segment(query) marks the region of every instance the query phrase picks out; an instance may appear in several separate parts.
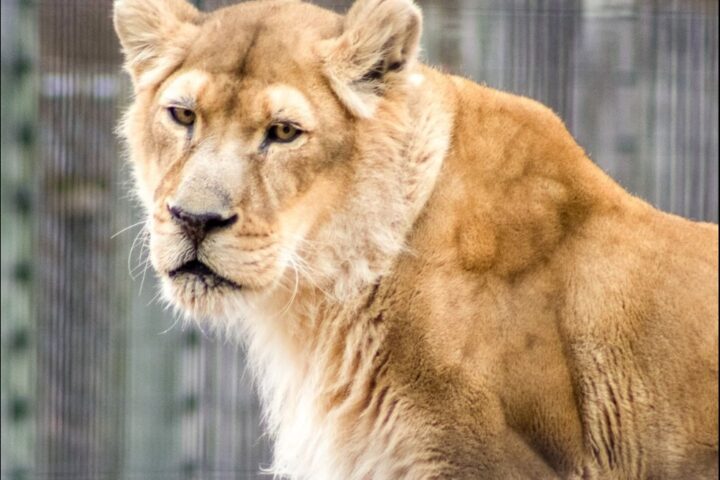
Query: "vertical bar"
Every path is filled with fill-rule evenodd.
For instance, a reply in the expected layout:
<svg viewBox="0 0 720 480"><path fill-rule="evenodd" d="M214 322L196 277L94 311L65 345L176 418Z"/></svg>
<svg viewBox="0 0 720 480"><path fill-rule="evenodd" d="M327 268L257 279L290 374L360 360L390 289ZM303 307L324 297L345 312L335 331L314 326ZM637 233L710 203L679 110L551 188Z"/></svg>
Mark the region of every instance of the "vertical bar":
<svg viewBox="0 0 720 480"><path fill-rule="evenodd" d="M37 280L38 302L38 384L40 409L38 424L38 467L44 475L71 478L119 478L122 469L124 412L124 361L122 355L125 317L121 316L122 289L110 288L115 277L116 253L111 238L118 213L113 197L116 179L115 96L107 93L97 80L116 68L116 53L110 15L110 1L67 0L40 4L40 68L42 83L40 102L40 123L43 134L40 152L40 167L35 172L39 183L37 229L41 246L37 258L41 265Z"/></svg>
<svg viewBox="0 0 720 480"><path fill-rule="evenodd" d="M0 139L2 161L0 165L0 222L2 226L0 281L2 321L0 325L0 399L3 425L0 431L0 474L9 478L28 479L35 474L35 425L37 420L35 378L37 349L33 287L34 271L34 240L33 221L36 203L33 172L36 168L37 140L37 102L38 80L37 9L35 3L19 0L3 1L0 5L2 77L3 92L1 103L3 117Z"/></svg>

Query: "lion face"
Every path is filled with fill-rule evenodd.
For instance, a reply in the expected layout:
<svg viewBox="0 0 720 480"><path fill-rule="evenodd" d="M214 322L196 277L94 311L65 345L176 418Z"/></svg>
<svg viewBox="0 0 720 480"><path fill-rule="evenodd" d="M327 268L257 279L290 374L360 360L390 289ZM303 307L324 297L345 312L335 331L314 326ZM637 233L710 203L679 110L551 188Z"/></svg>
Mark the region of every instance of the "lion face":
<svg viewBox="0 0 720 480"><path fill-rule="evenodd" d="M407 155L416 119L408 105L408 85L417 49L421 17L410 1L362 1L344 18L308 4L291 1L248 2L205 15L181 0L116 1L115 22L135 89L135 100L124 120L122 132L127 141L140 196L148 212L151 260L169 300L194 316L211 317L226 314L252 295L297 289L299 275L317 285L345 274L370 280L382 269L379 265L398 252L421 193L413 166L400 164Z"/></svg>
<svg viewBox="0 0 720 480"><path fill-rule="evenodd" d="M193 68L179 71L162 84L153 100L154 116L149 134L154 139L157 176L144 175L143 189L151 193L151 259L172 297L187 309L211 313L222 298L246 291L273 288L287 269L297 250L323 212L337 201L339 185L349 166L338 159L347 158L352 138L347 132L352 126L336 105L330 105L336 115L322 114L312 107L331 95L321 90L313 95L296 82L282 83L258 76L249 81L239 80L229 72L206 73Z"/></svg>

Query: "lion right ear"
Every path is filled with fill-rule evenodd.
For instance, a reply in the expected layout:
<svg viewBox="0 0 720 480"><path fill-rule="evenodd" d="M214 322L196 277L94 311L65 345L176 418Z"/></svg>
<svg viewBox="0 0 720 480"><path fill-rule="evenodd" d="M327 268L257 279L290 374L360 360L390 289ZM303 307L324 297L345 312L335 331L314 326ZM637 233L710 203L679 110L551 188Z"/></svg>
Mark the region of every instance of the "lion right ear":
<svg viewBox="0 0 720 480"><path fill-rule="evenodd" d="M130 73L136 92L158 83L183 61L191 42L195 39L199 29L198 25L202 15L197 9L184 0L115 0L113 17L115 29L119 38L125 58L125 69Z"/></svg>
<svg viewBox="0 0 720 480"><path fill-rule="evenodd" d="M337 38L324 41L317 49L324 64L325 73L338 97L355 116L362 117L372 116L377 103L384 92L392 82L404 79L417 60L422 24L422 17L420 11L411 0L357 0L345 17L343 33Z"/></svg>

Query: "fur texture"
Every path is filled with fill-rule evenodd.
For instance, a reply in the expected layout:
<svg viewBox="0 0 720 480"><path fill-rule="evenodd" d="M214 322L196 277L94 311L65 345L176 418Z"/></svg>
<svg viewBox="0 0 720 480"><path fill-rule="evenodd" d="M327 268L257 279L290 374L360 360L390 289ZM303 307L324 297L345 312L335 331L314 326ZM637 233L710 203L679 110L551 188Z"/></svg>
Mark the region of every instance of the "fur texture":
<svg viewBox="0 0 720 480"><path fill-rule="evenodd" d="M271 0L244 3L205 14L181 0L116 0L115 23L136 93L121 126L151 227L151 259L170 303L198 320L246 343L275 449L274 473L298 479L555 478L599 479L708 478L717 477L718 229L662 213L627 193L590 162L555 115L537 103L434 71L417 62L422 16L411 0L359 0L344 17L299 1ZM202 238L192 238L199 221L188 227L177 212L215 221ZM173 121L172 107L194 114L191 126ZM178 268L199 262L215 273L178 273ZM285 143L273 133L278 125L298 134Z"/></svg>

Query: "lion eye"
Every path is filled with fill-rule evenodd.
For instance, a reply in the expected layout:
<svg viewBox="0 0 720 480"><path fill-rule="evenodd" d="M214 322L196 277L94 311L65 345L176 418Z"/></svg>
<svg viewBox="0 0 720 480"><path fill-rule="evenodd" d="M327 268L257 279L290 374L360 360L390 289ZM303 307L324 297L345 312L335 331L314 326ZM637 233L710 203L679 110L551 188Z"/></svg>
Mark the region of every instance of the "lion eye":
<svg viewBox="0 0 720 480"><path fill-rule="evenodd" d="M296 127L288 123L280 123L282 124L273 125L268 132L268 136L269 140L281 143L289 143L293 141L302 134L302 131Z"/></svg>
<svg viewBox="0 0 720 480"><path fill-rule="evenodd" d="M195 112L189 109L181 107L169 107L168 110L173 120L177 123L184 126L188 127L194 124L196 116Z"/></svg>

